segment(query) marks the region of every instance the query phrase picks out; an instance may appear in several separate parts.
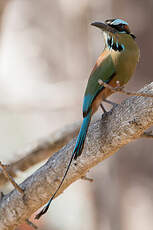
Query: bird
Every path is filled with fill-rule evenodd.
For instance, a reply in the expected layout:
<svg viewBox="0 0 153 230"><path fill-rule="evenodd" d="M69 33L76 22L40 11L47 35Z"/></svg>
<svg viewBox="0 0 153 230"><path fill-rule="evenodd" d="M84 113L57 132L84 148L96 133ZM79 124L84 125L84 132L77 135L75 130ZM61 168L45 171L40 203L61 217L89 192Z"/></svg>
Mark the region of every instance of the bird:
<svg viewBox="0 0 153 230"><path fill-rule="evenodd" d="M75 146L73 151L68 165L64 175L57 189L45 207L36 215L36 219L39 219L42 215L46 213L52 201L61 187L63 183L71 165L73 159L75 160L81 155L84 145L88 129L91 119L92 115L96 112L103 101L110 102L105 99L113 93L109 88L105 87L101 84L99 84L99 80L110 85L110 86L115 87L119 85L123 86L129 81L133 74L135 70L137 64L139 60L140 52L139 48L136 42L136 36L131 33L128 23L122 19L118 18L113 19L108 19L103 22L94 22L90 24L100 29L104 36L104 40L105 46L103 51L97 60L95 65L90 75L85 92L84 96L83 107L83 121L76 142Z"/></svg>

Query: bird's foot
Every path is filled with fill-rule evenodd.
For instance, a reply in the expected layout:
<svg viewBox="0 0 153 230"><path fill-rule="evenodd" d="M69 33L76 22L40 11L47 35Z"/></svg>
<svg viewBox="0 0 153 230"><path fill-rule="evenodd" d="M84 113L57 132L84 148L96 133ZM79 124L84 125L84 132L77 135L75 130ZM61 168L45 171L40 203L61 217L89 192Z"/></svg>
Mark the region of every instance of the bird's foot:
<svg viewBox="0 0 153 230"><path fill-rule="evenodd" d="M117 106L118 104L114 102L104 99L103 102L104 102L111 105L112 107L113 105L113 108ZM103 112L102 116L103 118L103 115L108 113L108 110L107 112L103 104L101 102L100 106Z"/></svg>

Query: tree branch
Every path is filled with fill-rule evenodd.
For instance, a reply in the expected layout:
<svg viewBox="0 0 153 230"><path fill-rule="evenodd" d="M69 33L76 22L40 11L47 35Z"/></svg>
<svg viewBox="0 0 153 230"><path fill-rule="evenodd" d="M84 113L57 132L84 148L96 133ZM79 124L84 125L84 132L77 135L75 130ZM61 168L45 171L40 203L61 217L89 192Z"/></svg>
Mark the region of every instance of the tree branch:
<svg viewBox="0 0 153 230"><path fill-rule="evenodd" d="M145 97L130 97L114 108L107 114L104 115L102 119L95 122L90 125L86 141L82 155L75 162L74 160L64 183L58 195L62 192L72 183L84 175L93 167L119 150L123 146L140 137L146 129L153 125L153 99ZM1 198L0 205L0 230L11 230L31 216L33 212L39 209L42 205L46 203L59 184L67 166L75 144L76 138L74 139L51 157L44 165L28 178L20 185L23 190L24 188L24 197L18 191L14 190ZM153 94L153 83L138 91L142 93Z"/></svg>
<svg viewBox="0 0 153 230"><path fill-rule="evenodd" d="M46 159L61 148L66 144L75 136L76 136L79 130L80 125L79 121L75 124L67 126L62 129L57 131L45 139L42 140L37 143L34 144L27 149L23 151L22 150L22 154L16 154L22 156L22 158L14 162L13 162L6 167L8 174L13 177L16 177L18 172L21 171L23 172L36 164ZM8 178L4 176L3 172L0 168L0 187L3 186L7 181L8 183Z"/></svg>

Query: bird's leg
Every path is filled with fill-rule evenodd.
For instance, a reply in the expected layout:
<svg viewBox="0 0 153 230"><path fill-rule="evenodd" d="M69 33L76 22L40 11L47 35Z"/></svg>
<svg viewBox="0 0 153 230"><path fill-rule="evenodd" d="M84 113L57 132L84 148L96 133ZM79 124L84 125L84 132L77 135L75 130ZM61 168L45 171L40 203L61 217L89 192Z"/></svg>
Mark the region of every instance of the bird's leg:
<svg viewBox="0 0 153 230"><path fill-rule="evenodd" d="M103 113L107 113L107 112L102 103L101 102L100 106L103 112Z"/></svg>
<svg viewBox="0 0 153 230"><path fill-rule="evenodd" d="M106 99L102 100L106 103L107 103L113 106L113 107L119 104L116 103L111 101L110 101Z"/></svg>
<svg viewBox="0 0 153 230"><path fill-rule="evenodd" d="M113 102L106 99L103 99L103 102L107 103L113 106L114 107L119 104ZM100 106L103 112L102 117L104 113L105 114L108 113L102 103L101 102Z"/></svg>
<svg viewBox="0 0 153 230"><path fill-rule="evenodd" d="M103 114L102 112L102 119L103 117L103 116L107 114L108 113L102 103L102 101L100 105L100 106L102 110Z"/></svg>

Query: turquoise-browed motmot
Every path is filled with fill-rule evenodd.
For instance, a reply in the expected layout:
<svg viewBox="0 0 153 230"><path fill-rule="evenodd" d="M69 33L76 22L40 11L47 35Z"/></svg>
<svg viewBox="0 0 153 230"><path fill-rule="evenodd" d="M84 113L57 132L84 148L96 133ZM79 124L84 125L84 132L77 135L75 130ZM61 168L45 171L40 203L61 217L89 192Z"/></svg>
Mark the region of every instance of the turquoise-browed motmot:
<svg viewBox="0 0 153 230"><path fill-rule="evenodd" d="M71 158L66 171L61 182L56 191L51 198L47 204L42 210L36 217L38 219L47 211L51 202L57 193L61 186L68 172L70 166L73 159L77 159L77 157L81 155L87 133L88 127L90 123L92 115L96 112L102 101L106 101L104 100L113 93L111 90L99 84L99 79L115 88L118 84L121 86L125 85L131 77L136 67L136 65L139 59L139 49L135 41L136 36L131 33L129 28L128 23L120 19L112 19L104 21L106 23L96 22L90 24L101 29L104 35L105 47L102 53L98 59L92 71L89 79L87 85L85 92L83 106L83 122L78 136L76 142Z"/></svg>

